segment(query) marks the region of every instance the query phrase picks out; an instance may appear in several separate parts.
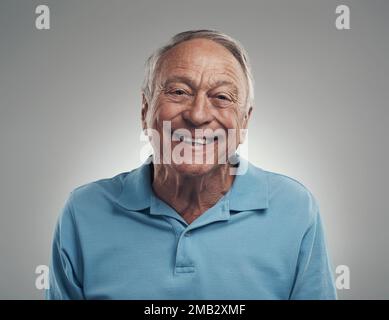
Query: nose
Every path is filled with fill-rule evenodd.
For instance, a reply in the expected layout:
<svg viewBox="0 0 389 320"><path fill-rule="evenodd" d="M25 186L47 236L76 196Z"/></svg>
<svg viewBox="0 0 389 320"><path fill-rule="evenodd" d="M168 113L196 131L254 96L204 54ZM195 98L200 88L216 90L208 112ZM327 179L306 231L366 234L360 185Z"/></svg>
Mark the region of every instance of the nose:
<svg viewBox="0 0 389 320"><path fill-rule="evenodd" d="M199 127L205 124L209 123L213 120L213 116L211 110L208 99L205 95L197 94L189 110L184 111L183 118L193 126L195 127Z"/></svg>

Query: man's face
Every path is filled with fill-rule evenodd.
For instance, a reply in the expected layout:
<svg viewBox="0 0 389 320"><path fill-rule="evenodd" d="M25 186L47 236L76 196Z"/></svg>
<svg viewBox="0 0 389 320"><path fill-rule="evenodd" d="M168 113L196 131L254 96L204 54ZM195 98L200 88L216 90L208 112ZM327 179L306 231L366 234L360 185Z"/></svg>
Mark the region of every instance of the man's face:
<svg viewBox="0 0 389 320"><path fill-rule="evenodd" d="M251 109L246 108L247 90L247 82L240 64L226 48L212 41L205 39L194 39L182 43L167 52L163 58L158 71L153 102L151 106L144 100L144 111L147 115L148 121L144 119L143 124L144 128L151 128L159 132L160 141L155 140L151 142L155 152L160 152L160 159L171 159L170 167L182 174L189 175L203 175L220 165L220 159L234 152L240 141L240 129L246 129ZM172 139L169 158L163 155L163 145L167 140L163 139ZM171 125L171 132L163 128L167 120ZM212 132L223 133L224 138L218 134L214 139ZM177 155L184 160L177 164Z"/></svg>

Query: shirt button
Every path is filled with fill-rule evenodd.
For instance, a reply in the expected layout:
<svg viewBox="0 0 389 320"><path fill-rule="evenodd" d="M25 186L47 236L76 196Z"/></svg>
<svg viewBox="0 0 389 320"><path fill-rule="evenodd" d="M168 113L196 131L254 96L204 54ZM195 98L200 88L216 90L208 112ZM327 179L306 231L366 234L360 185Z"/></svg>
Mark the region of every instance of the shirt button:
<svg viewBox="0 0 389 320"><path fill-rule="evenodd" d="M191 232L189 231L184 234L185 237L189 237L191 234Z"/></svg>

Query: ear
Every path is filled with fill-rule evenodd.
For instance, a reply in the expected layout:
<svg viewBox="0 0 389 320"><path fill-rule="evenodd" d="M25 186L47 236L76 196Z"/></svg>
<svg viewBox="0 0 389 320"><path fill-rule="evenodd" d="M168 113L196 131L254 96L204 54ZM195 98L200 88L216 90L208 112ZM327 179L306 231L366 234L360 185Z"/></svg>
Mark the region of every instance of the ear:
<svg viewBox="0 0 389 320"><path fill-rule="evenodd" d="M141 115L142 125L142 129L145 130L147 129L147 114L149 106L148 102L143 92L142 94L142 104Z"/></svg>
<svg viewBox="0 0 389 320"><path fill-rule="evenodd" d="M250 106L248 111L246 112L245 113L243 121L242 129L247 129L249 120L250 119L253 108L254 107ZM243 131L245 132L240 132L240 144L243 144L246 138L247 132L247 130Z"/></svg>
<svg viewBox="0 0 389 320"><path fill-rule="evenodd" d="M245 113L243 123L243 128L246 129L247 129L249 120L250 119L253 108L254 107L250 106L248 111Z"/></svg>

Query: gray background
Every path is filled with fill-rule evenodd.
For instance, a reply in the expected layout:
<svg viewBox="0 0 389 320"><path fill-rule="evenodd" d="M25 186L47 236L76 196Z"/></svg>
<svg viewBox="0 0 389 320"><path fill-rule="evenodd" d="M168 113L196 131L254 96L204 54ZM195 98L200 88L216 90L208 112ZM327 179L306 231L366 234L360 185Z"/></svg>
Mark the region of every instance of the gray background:
<svg viewBox="0 0 389 320"><path fill-rule="evenodd" d="M286 1L128 1L62 1L0 0L0 140L1 144L0 187L0 298L41 299L43 293L35 288L35 266L49 263L51 240L56 219L70 191L81 184L129 170L139 165L140 103L140 87L145 57L174 34L191 28L215 28L233 36L244 44L251 58L255 78L256 104L249 131L249 159L262 168L288 175L299 180L313 192L319 201L334 266L342 264L349 265L351 272L351 289L338 291L341 299L389 299L388 198L388 113L389 1ZM339 31L335 28L335 7L340 4L348 4L351 10L351 30ZM35 7L39 4L48 4L51 10L51 30L35 30Z"/></svg>

